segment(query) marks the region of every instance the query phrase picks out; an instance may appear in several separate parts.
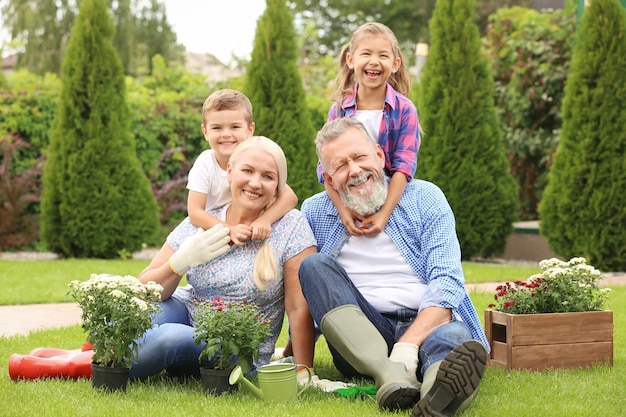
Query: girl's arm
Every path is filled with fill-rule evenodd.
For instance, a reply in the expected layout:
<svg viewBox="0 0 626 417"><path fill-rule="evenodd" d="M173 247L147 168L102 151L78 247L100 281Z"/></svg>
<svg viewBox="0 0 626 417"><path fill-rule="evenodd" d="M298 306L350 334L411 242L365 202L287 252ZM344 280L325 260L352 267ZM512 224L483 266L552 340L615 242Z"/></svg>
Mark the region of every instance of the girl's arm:
<svg viewBox="0 0 626 417"><path fill-rule="evenodd" d="M285 307L290 327L290 337L295 363L305 365L313 370L314 362L315 334L313 321L306 301L302 293L298 276L298 273L302 260L309 255L316 253L316 246L311 246L290 259L284 265L284 275Z"/></svg>
<svg viewBox="0 0 626 417"><path fill-rule="evenodd" d="M187 209L190 220L195 225L205 230L209 229L217 224L222 224L226 226L226 223L222 222L210 214L206 212L207 194L202 193L190 190L188 194Z"/></svg>
<svg viewBox="0 0 626 417"><path fill-rule="evenodd" d="M251 224L253 240L261 240L269 238L271 231L271 225L281 218L292 209L296 207L298 200L297 196L293 190L287 184L284 191L279 195L274 203L268 208Z"/></svg>
<svg viewBox="0 0 626 417"><path fill-rule="evenodd" d="M383 231L391 215L402 195L407 185L407 178L405 174L401 172L394 172L391 178L386 199L380 210L373 215L363 219L360 227L363 233L367 236L373 236Z"/></svg>

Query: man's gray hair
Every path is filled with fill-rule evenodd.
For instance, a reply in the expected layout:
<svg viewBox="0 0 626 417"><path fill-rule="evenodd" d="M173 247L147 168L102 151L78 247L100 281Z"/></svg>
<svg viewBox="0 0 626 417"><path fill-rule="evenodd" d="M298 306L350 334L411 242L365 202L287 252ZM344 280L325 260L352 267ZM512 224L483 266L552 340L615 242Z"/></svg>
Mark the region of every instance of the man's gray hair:
<svg viewBox="0 0 626 417"><path fill-rule="evenodd" d="M343 118L339 118L329 122L325 123L323 127L318 132L316 136L315 141L317 155L324 169L326 170L321 155L321 148L327 143L337 138L348 130L354 128L360 131L367 139L371 141L371 139L365 127L358 119L345 117Z"/></svg>

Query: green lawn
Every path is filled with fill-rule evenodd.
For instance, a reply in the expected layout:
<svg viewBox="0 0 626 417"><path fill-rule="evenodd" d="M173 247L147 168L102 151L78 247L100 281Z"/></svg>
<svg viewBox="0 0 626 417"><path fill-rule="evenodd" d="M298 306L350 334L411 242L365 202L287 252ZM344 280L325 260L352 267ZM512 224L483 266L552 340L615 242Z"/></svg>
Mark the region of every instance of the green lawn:
<svg viewBox="0 0 626 417"><path fill-rule="evenodd" d="M148 265L149 261L137 260L89 260L80 259L26 261L0 260L0 282L5 291L0 292L0 305L27 304L33 304L55 302L72 302L72 298L67 295L67 284L73 280L87 280L91 273L107 273L119 275L131 275L136 276ZM466 281L470 283L510 281L517 279L525 279L531 275L539 272L539 267L466 262L463 264Z"/></svg>
<svg viewBox="0 0 626 417"><path fill-rule="evenodd" d="M11 382L7 370L8 359L12 353L26 353L35 347L51 346L71 349L79 347L86 338L80 326L71 326L62 329L38 331L26 336L16 336L0 339L0 366L6 370L0 374L0 416L76 416L95 415L118 416L237 416L381 416L393 414L380 411L371 399L352 400L310 389L294 404L274 404L263 402L244 389L231 396L215 398L204 393L199 380L178 381L159 376L144 382L130 382L126 393L107 394L94 391L87 380L48 380ZM603 365L588 369L568 370L554 370L541 372L519 371L508 372L488 367L481 385L481 392L470 408L460 416L486 417L505 416L521 417L554 416L583 417L616 417L624 415L626 404L626 287L614 287L609 297L610 307L614 312L614 367ZM82 261L17 262L0 261L0 276L6 292L17 294L20 287L31 287L30 292L38 292L41 286L56 287L52 294L64 293L67 281L73 279L86 279L90 272L104 272L136 275L147 262L129 261ZM474 264L467 281L478 282L479 275L504 276L508 279L525 278L529 273L514 266L510 271L483 264ZM318 376L334 379L341 378L333 366L323 337L318 343L315 364ZM493 294L470 292L482 320L484 308L493 300ZM284 343L284 331L278 345ZM409 411L396 414L409 416ZM531 267L531 274L537 270Z"/></svg>

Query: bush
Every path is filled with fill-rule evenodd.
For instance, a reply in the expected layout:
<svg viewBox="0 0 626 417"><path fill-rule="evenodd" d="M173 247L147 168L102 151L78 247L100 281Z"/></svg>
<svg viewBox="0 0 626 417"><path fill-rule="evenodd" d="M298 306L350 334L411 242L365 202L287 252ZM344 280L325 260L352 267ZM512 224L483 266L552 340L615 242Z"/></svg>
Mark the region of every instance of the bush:
<svg viewBox="0 0 626 417"><path fill-rule="evenodd" d="M13 174L12 164L14 156L20 148L30 146L26 142L10 134L0 139L0 250L19 250L38 240L39 233L38 222L38 213L32 207L39 202L41 193L41 176L44 157L39 157L33 165L18 174Z"/></svg>
<svg viewBox="0 0 626 417"><path fill-rule="evenodd" d="M62 88L53 126L43 177L42 212L42 237L49 250L68 257L114 258L118 256L120 250L132 252L140 249L144 243L153 244L158 230L157 208L147 178L142 170L135 152L135 144L129 132L129 114L126 98L124 75L120 60L112 44L113 28L105 0L87 0L80 3L80 11L70 37L63 66Z"/></svg>
<svg viewBox="0 0 626 417"><path fill-rule="evenodd" d="M540 232L544 235L555 254L567 258L581 256L600 269L608 271L626 271L626 235L622 232L626 219L626 159L626 76L626 13L617 0L594 0L584 11L567 80L562 112L563 126L559 144L549 176L549 181L540 204Z"/></svg>
<svg viewBox="0 0 626 417"><path fill-rule="evenodd" d="M504 133L504 139L511 171L518 184L519 218L526 220L538 219L537 206L547 182L547 177L553 154L556 149L561 123L561 106L575 32L575 3L570 1L565 9L539 11L517 7L500 9L491 17L484 43L484 50L490 58L495 85L495 102L500 125Z"/></svg>
<svg viewBox="0 0 626 417"><path fill-rule="evenodd" d="M502 134L496 116L493 99L493 81L486 58L482 56L478 29L472 21L475 2L469 0L443 0L437 2L430 24L431 46L428 59L424 66L420 85L418 110L424 135L418 157L419 161L416 176L429 180L437 184L446 195L455 214L463 259L474 257L486 257L503 252L508 235L512 232L512 224L516 217L517 206L516 187L507 162Z"/></svg>

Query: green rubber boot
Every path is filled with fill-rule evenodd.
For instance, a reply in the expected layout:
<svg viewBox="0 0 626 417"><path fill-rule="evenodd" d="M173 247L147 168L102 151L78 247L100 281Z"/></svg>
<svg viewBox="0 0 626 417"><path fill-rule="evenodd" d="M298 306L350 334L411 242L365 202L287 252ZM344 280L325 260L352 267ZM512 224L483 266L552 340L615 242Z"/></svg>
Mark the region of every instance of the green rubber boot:
<svg viewBox="0 0 626 417"><path fill-rule="evenodd" d="M376 328L356 305L345 305L336 308L327 313L322 319L320 325L323 334L330 345L356 370L360 373L374 378L377 389L376 399L380 409L399 410L412 408L419 399L419 385L410 378L403 363L389 361L387 344Z"/></svg>
<svg viewBox="0 0 626 417"><path fill-rule="evenodd" d="M455 413L465 410L471 403L478 391L480 381L486 368L487 352L484 346L479 342L472 340L463 343L451 351L443 360L430 365L424 375L422 385L422 397L411 413L411 417L437 417L450 416Z"/></svg>

